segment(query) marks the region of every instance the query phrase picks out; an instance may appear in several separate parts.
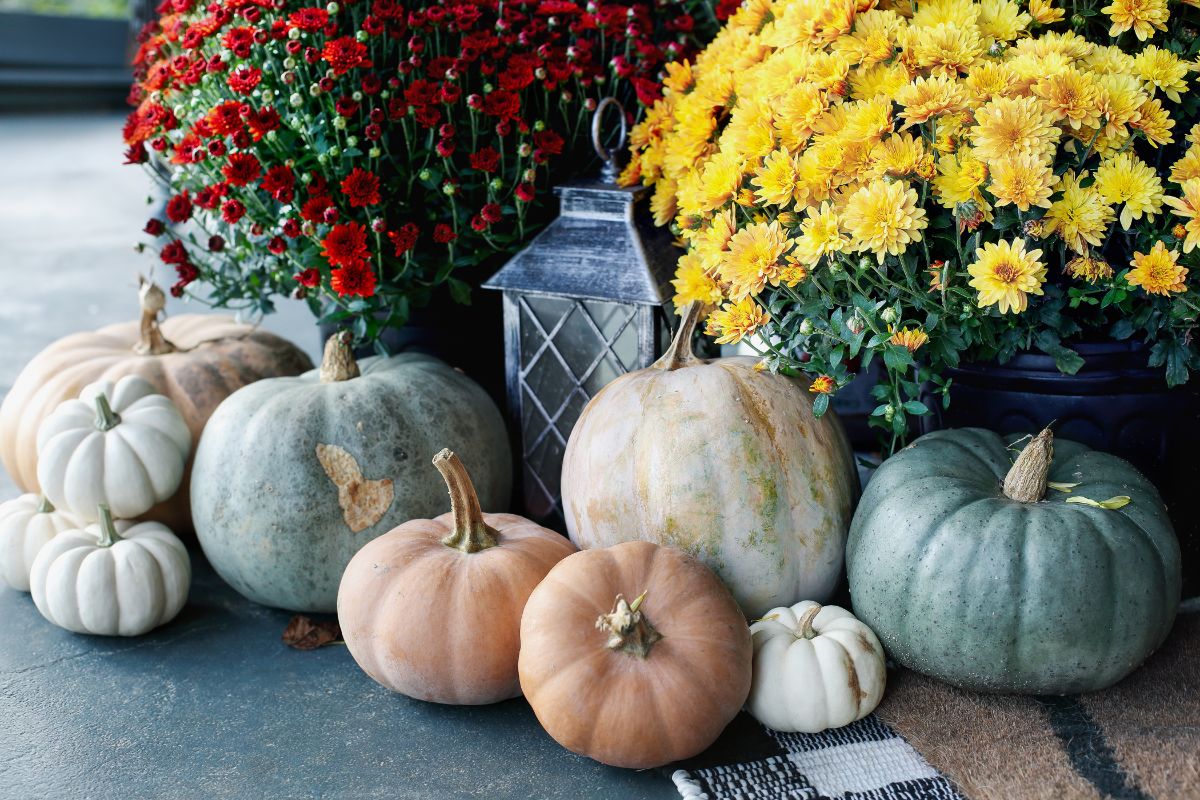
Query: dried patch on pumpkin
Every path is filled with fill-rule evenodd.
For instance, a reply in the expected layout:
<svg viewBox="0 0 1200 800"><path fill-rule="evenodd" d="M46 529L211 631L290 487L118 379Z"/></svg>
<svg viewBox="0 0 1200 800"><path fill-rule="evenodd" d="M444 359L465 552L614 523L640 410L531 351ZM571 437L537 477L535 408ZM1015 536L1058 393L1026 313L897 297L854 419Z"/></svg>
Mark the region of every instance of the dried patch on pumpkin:
<svg viewBox="0 0 1200 800"><path fill-rule="evenodd" d="M338 489L338 502L343 511L344 521L353 533L358 533L376 524L383 516L392 503L394 495L392 479L370 480L365 479L355 458L344 449L336 445L317 444L316 455L329 478Z"/></svg>

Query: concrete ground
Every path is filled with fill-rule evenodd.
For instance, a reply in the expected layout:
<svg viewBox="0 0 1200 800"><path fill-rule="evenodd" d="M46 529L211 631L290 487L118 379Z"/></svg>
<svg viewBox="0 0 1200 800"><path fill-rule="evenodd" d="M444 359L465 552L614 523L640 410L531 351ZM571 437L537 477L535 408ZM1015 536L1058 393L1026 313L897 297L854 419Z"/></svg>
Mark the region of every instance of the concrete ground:
<svg viewBox="0 0 1200 800"><path fill-rule="evenodd" d="M360 671L342 644L306 653L288 649L279 640L290 614L251 604L224 584L193 549L194 578L188 605L176 620L142 638L123 640L73 635L44 622L26 593L0 588L0 800L41 798L263 798L536 798L649 800L679 796L664 775L607 768L561 749L545 734L523 699L480 708L459 708L415 702L381 688ZM121 166L120 115L0 117L0 396L32 355L63 334L135 317L135 277L154 263L131 249L148 214L148 180L137 167ZM289 303L263 324L316 354L319 339L308 310ZM16 490L0 469L0 500L15 496ZM169 313L194 310L172 300Z"/></svg>

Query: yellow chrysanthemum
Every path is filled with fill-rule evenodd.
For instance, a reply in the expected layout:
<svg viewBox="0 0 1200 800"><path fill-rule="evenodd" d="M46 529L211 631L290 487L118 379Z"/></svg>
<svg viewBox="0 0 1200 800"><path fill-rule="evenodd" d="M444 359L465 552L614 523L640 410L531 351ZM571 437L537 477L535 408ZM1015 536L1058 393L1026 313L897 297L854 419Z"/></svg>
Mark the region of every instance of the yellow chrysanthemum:
<svg viewBox="0 0 1200 800"><path fill-rule="evenodd" d="M985 62L974 65L964 81L974 103L981 104L993 98L1009 96L1018 92L1019 86L1018 77L1008 64L1000 62Z"/></svg>
<svg viewBox="0 0 1200 800"><path fill-rule="evenodd" d="M1070 260L1066 266L1067 273L1072 277L1086 281L1093 284L1101 280L1107 280L1113 276L1115 270L1102 259L1086 256L1079 256Z"/></svg>
<svg viewBox="0 0 1200 800"><path fill-rule="evenodd" d="M1131 127L1141 131L1151 145L1156 147L1160 145L1169 144L1174 141L1171 131L1174 127L1175 123L1158 98L1145 101L1139 110L1139 118L1130 123Z"/></svg>
<svg viewBox="0 0 1200 800"><path fill-rule="evenodd" d="M777 150L768 155L752 180L757 198L768 205L783 206L790 204L793 198L797 181L796 164L795 160L787 150Z"/></svg>
<svg viewBox="0 0 1200 800"><path fill-rule="evenodd" d="M1155 30L1165 31L1169 13L1167 0L1115 0L1101 11L1109 15L1112 22L1109 33L1114 37L1131 29L1139 41L1144 41L1154 35Z"/></svg>
<svg viewBox="0 0 1200 800"><path fill-rule="evenodd" d="M934 27L941 24L953 24L961 27L965 27L976 23L980 13L978 5L970 0L927 0L918 4L916 13L912 15L911 25L915 27Z"/></svg>
<svg viewBox="0 0 1200 800"><path fill-rule="evenodd" d="M983 203L983 197L980 190L988 176L987 166L973 155L969 148L965 148L956 154L942 156L937 163L938 175L932 180L939 202L945 207L952 210L958 205L969 202Z"/></svg>
<svg viewBox="0 0 1200 800"><path fill-rule="evenodd" d="M1177 264L1179 254L1175 250L1168 251L1162 241L1158 241L1147 255L1136 251L1130 264L1133 268L1126 275L1127 282L1133 286L1138 286L1148 293L1166 296L1186 290L1185 280L1189 270Z"/></svg>
<svg viewBox="0 0 1200 800"><path fill-rule="evenodd" d="M706 226L692 235L690 241L692 249L701 260L701 264L706 271L713 274L718 272L729 242L736 231L736 210L731 207L713 215Z"/></svg>
<svg viewBox="0 0 1200 800"><path fill-rule="evenodd" d="M832 394L836 389L836 383L831 376L822 375L813 379L808 390L810 393L821 394Z"/></svg>
<svg viewBox="0 0 1200 800"><path fill-rule="evenodd" d="M782 145L792 151L800 151L812 133L813 127L826 110L826 101L824 93L815 85L805 82L801 82L791 87L783 96L773 124Z"/></svg>
<svg viewBox="0 0 1200 800"><path fill-rule="evenodd" d="M907 328L909 329L894 330L889 338L889 342L894 345L902 346L914 353L922 346L928 342L929 338L928 334L920 328Z"/></svg>
<svg viewBox="0 0 1200 800"><path fill-rule="evenodd" d="M1105 231L1114 218L1114 212L1094 187L1083 188L1080 183L1087 178L1087 173L1077 176L1072 170L1062 176L1061 195L1050 207L1042 221L1044 233L1048 235L1057 234L1072 251L1081 254L1087 254L1089 246L1097 247L1101 245Z"/></svg>
<svg viewBox="0 0 1200 800"><path fill-rule="evenodd" d="M996 304L1001 314L1012 312L1021 313L1027 309L1029 294L1039 295L1043 294L1042 286L1046 277L1046 266L1040 261L1042 250L1025 251L1024 240L1013 242L988 243L976 251L976 261L967 268L971 277L970 286L978 291L977 305L982 309Z"/></svg>
<svg viewBox="0 0 1200 800"><path fill-rule="evenodd" d="M1102 46L1094 46L1090 53L1086 54L1083 58L1083 65L1095 73L1100 74L1125 74L1134 72L1135 60L1133 56L1125 52L1115 45L1106 45Z"/></svg>
<svg viewBox="0 0 1200 800"><path fill-rule="evenodd" d="M980 13L978 19L978 27L984 37L1007 43L1016 40L1025 31L1032 19L1030 15L1022 12L1018 4L1009 0L980 0Z"/></svg>
<svg viewBox="0 0 1200 800"><path fill-rule="evenodd" d="M1149 44L1135 57L1134 68L1136 73L1143 81L1161 91L1170 99L1177 103L1181 101L1181 93L1187 91L1187 83L1186 79L1189 69L1188 63L1171 52Z"/></svg>
<svg viewBox="0 0 1200 800"><path fill-rule="evenodd" d="M1053 7L1050 0L1030 0L1028 4L1028 12L1036 23L1042 25L1051 25L1064 19L1065 13L1062 9Z"/></svg>
<svg viewBox="0 0 1200 800"><path fill-rule="evenodd" d="M685 60L666 63L665 69L667 74L663 81L663 86L673 92L684 93L692 86L693 76L690 62Z"/></svg>
<svg viewBox="0 0 1200 800"><path fill-rule="evenodd" d="M707 162L701 175L700 188L701 207L705 212L719 207L731 200L741 184L743 177L743 160L737 150L720 152Z"/></svg>
<svg viewBox="0 0 1200 800"><path fill-rule="evenodd" d="M976 25L962 26L951 23L943 23L935 26L908 28L905 37L905 45L916 66L927 69L932 73L954 76L970 67L984 52L985 44Z"/></svg>
<svg viewBox="0 0 1200 800"><path fill-rule="evenodd" d="M906 121L903 128L922 123L935 116L949 112L962 110L966 105L966 97L962 87L957 81L942 75L935 75L928 78L920 77L900 90L895 98L897 103L905 107L900 116Z"/></svg>
<svg viewBox="0 0 1200 800"><path fill-rule="evenodd" d="M1099 111L1098 107L1099 89L1091 74L1072 67L1059 74L1042 78L1033 87L1033 93L1042 100L1043 107L1053 115L1054 119L1066 121L1072 128L1078 130L1084 125L1093 128L1099 127Z"/></svg>
<svg viewBox="0 0 1200 800"><path fill-rule="evenodd" d="M674 302L677 308L682 308L694 301L709 305L719 303L722 298L722 293L716 281L703 267L696 255L690 252L685 254L679 259L675 278L671 281L676 291Z"/></svg>
<svg viewBox="0 0 1200 800"><path fill-rule="evenodd" d="M1014 204L1022 213L1035 206L1049 208L1052 189L1059 179L1054 174L1051 161L1039 155L1027 153L999 159L991 165L991 182L987 190L996 198L996 206Z"/></svg>
<svg viewBox="0 0 1200 800"><path fill-rule="evenodd" d="M852 247L856 252L871 251L882 264L887 254L898 255L904 252L909 243L922 241L922 232L928 225L925 210L918 207L918 194L903 181L887 182L877 179L860 188L850 196L842 213L842 225L851 238Z"/></svg>
<svg viewBox="0 0 1200 800"><path fill-rule="evenodd" d="M1098 109L1106 124L1105 130L1109 136L1115 136L1122 132L1125 127L1140 116L1140 109L1148 97L1139 80L1131 74L1112 73L1099 75L1096 80L1100 88L1098 99Z"/></svg>
<svg viewBox="0 0 1200 800"><path fill-rule="evenodd" d="M727 304L711 313L706 323L706 334L716 337L717 344L736 344L746 337L751 336L770 321L770 315L753 298L745 298L741 300Z"/></svg>
<svg viewBox="0 0 1200 800"><path fill-rule="evenodd" d="M896 177L919 176L926 179L933 177L934 167L932 155L925 149L924 140L920 138L915 138L909 134L903 133L889 136L874 146L871 152L872 165L868 173L868 178L877 178L889 175Z"/></svg>
<svg viewBox="0 0 1200 800"><path fill-rule="evenodd" d="M665 226L675 216L677 209L677 185L675 181L664 177L655 185L655 189L650 202L650 209L656 226Z"/></svg>
<svg viewBox="0 0 1200 800"><path fill-rule="evenodd" d="M1190 180L1200 178L1200 147L1192 145L1172 167L1170 178L1172 182L1182 185Z"/></svg>
<svg viewBox="0 0 1200 800"><path fill-rule="evenodd" d="M800 226L801 234L797 239L792 255L800 263L810 266L814 265L824 256L833 252L842 252L846 250L850 241L841 231L839 217L831 203L827 202L819 206L810 208Z"/></svg>
<svg viewBox="0 0 1200 800"><path fill-rule="evenodd" d="M1191 252L1200 241L1200 179L1193 179L1186 182L1181 186L1182 198L1166 197L1164 202L1172 208L1174 214L1185 219L1183 226L1186 234L1184 238L1183 249L1185 253Z"/></svg>
<svg viewBox="0 0 1200 800"><path fill-rule="evenodd" d="M850 92L852 97L865 100L883 96L890 98L895 96L900 89L907 85L910 77L906 68L901 63L893 64L875 64L857 69L850 74L849 79Z"/></svg>
<svg viewBox="0 0 1200 800"><path fill-rule="evenodd" d="M997 160L1019 154L1029 154L1043 156L1051 152L1057 141L1060 131L1054 126L1052 116L1045 111L1037 98L1033 97L998 98L986 104L976 111L976 125L971 131L973 145L978 156L986 161Z"/></svg>
<svg viewBox="0 0 1200 800"><path fill-rule="evenodd" d="M776 147L772 112L764 103L748 100L739 100L730 120L718 141L722 152L737 153L742 161L755 162L769 153Z"/></svg>
<svg viewBox="0 0 1200 800"><path fill-rule="evenodd" d="M740 230L730 240L728 250L720 266L720 279L729 284L729 298L736 300L759 294L767 284L778 285L783 255L793 246L793 240L787 237L786 231L776 220L768 223L754 223Z"/></svg>
<svg viewBox="0 0 1200 800"><path fill-rule="evenodd" d="M1163 186L1154 169L1127 151L1103 161L1096 172L1095 186L1106 202L1115 206L1123 204L1119 219L1123 228L1128 230L1135 219L1140 219L1144 214L1152 218L1160 211L1164 201Z"/></svg>

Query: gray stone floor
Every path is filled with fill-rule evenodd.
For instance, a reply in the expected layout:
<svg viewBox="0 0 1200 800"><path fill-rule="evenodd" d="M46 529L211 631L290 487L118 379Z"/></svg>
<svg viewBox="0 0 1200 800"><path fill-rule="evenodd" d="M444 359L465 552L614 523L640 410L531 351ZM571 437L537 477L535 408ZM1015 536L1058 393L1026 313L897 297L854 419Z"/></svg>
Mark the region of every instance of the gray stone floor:
<svg viewBox="0 0 1200 800"><path fill-rule="evenodd" d="M140 639L122 640L72 635L45 623L26 594L0 587L0 800L43 798L253 798L539 798L631 800L678 797L669 780L657 773L611 769L568 753L546 736L523 699L480 708L456 708L412 701L382 689L357 668L343 645L305 653L287 649L278 639L290 615L251 604L230 590L192 550L195 574L188 606L175 621ZM0 396L29 358L59 335L133 317L135 274L153 263L131 251L147 213L147 180L136 167L121 166L120 115L97 114L50 117L0 117ZM306 308L292 304L263 324L314 352L318 335ZM0 469L0 500L16 492ZM168 311L185 309L177 300Z"/></svg>

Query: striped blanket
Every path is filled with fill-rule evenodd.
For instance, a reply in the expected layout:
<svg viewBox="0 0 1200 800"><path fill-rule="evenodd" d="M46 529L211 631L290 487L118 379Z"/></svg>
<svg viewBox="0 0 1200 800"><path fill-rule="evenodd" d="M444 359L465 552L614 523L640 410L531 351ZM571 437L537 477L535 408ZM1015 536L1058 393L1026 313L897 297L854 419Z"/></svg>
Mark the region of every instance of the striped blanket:
<svg viewBox="0 0 1200 800"><path fill-rule="evenodd" d="M891 671L886 698L876 713L845 728L816 735L779 733L765 728L742 713L713 747L697 758L667 770L681 796L690 800L1102 800L1200 800L1200 608L1193 603L1180 617L1169 640L1144 667L1110 690L1077 697L1024 697L980 695L958 690L905 670Z"/></svg>

